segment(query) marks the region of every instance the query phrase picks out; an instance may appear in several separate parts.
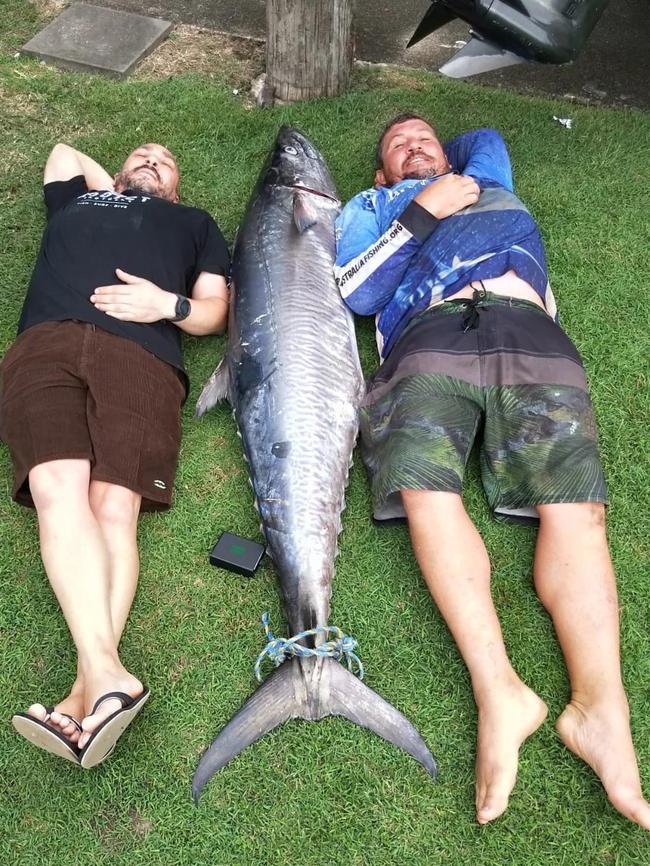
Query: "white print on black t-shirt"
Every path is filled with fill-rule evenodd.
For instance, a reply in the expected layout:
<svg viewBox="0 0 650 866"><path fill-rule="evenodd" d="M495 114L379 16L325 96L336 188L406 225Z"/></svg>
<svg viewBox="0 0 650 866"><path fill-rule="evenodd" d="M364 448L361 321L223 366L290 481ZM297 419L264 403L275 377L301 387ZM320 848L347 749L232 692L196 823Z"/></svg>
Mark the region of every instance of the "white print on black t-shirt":
<svg viewBox="0 0 650 866"><path fill-rule="evenodd" d="M147 202L152 197L144 196L128 196L109 191L100 192L96 191L92 191L79 196L76 201L80 205L88 205L118 208L127 208L129 204L135 201Z"/></svg>

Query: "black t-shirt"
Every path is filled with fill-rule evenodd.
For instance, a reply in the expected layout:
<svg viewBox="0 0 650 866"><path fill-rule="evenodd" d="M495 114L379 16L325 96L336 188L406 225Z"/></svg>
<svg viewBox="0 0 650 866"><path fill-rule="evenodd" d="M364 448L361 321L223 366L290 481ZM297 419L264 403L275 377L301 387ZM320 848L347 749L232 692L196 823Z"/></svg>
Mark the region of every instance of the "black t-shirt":
<svg viewBox="0 0 650 866"><path fill-rule="evenodd" d="M48 183L44 188L48 221L19 322L18 333L41 322L74 319L95 324L107 331L133 340L158 357L184 372L179 329L169 321L163 320L149 324L119 321L96 309L89 299L96 287L120 283L114 271L118 267L130 274L144 278L173 293L190 296L193 285L202 270L223 276L229 272L229 255L225 241L217 225L207 212L130 190L121 194L109 191L88 191L84 178L77 176L67 181Z"/></svg>

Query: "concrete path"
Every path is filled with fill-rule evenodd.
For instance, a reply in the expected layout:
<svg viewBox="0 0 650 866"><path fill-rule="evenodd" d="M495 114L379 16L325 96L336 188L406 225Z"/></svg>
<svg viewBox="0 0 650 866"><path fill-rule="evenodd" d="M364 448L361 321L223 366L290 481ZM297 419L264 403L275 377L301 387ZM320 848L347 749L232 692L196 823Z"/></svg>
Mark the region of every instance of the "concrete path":
<svg viewBox="0 0 650 866"><path fill-rule="evenodd" d="M475 77L474 82L507 87L523 92L571 97L597 104L629 106L650 110L650 3L646 0L611 0L576 63L563 67L527 64ZM361 60L391 63L435 70L455 53L453 46L456 40L467 39L468 27L462 22L456 20L408 51L405 46L429 4L427 0L355 0L356 55ZM94 0L102 5L190 24L195 24L231 34L265 38L265 0Z"/></svg>

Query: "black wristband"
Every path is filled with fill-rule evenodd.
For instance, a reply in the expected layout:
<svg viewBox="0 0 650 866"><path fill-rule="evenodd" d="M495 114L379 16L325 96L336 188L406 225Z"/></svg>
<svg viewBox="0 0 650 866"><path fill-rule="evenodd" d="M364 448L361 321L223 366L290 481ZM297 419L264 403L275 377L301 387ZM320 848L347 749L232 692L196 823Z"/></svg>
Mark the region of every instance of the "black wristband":
<svg viewBox="0 0 650 866"><path fill-rule="evenodd" d="M399 222L415 237L422 243L432 234L440 221L417 202L412 200L398 218Z"/></svg>

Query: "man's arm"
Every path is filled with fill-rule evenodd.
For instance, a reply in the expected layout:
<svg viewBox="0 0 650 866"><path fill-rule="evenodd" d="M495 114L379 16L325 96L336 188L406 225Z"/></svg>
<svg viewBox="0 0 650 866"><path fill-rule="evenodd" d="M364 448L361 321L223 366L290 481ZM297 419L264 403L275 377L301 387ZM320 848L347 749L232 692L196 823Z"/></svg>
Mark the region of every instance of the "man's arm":
<svg viewBox="0 0 650 866"><path fill-rule="evenodd" d="M484 180L494 181L512 192L513 184L511 165L507 147L500 133L492 128L483 128L460 135L445 146L445 151L453 170L465 175Z"/></svg>
<svg viewBox="0 0 650 866"><path fill-rule="evenodd" d="M44 184L60 181L66 181L83 174L88 190L113 190L113 179L99 164L86 155L63 143L59 143L54 146L47 160L44 172Z"/></svg>
<svg viewBox="0 0 650 866"><path fill-rule="evenodd" d="M90 299L96 308L114 318L129 322L150 323L174 318L177 299L177 294L162 289L150 281L128 273L118 268L116 274L121 283L96 288ZM199 275L192 288L191 311L187 318L174 324L186 333L197 336L223 332L227 321L228 303L228 289L224 276L203 271Z"/></svg>
<svg viewBox="0 0 650 866"><path fill-rule="evenodd" d="M337 221L337 256L334 270L335 280L344 301L354 312L363 315L372 315L382 309L393 295L411 259L421 244L409 226L406 211L402 216L405 221L395 220L384 233L380 232L375 211L357 207L358 202L353 199L344 209Z"/></svg>
<svg viewBox="0 0 650 866"><path fill-rule="evenodd" d="M413 257L433 232L440 220L476 202L481 192L472 178L452 174L443 176L426 186L393 222L384 233L380 235L375 211L359 205L360 199L354 199L346 207L337 221L338 242L335 278L343 299L353 311L363 315L378 313L390 300L400 283ZM350 207L356 201L357 207Z"/></svg>
<svg viewBox="0 0 650 866"><path fill-rule="evenodd" d="M182 321L176 323L179 328L189 334L196 336L223 333L226 327L229 303L229 292L225 277L204 271L200 273L192 289L191 306L190 315Z"/></svg>

